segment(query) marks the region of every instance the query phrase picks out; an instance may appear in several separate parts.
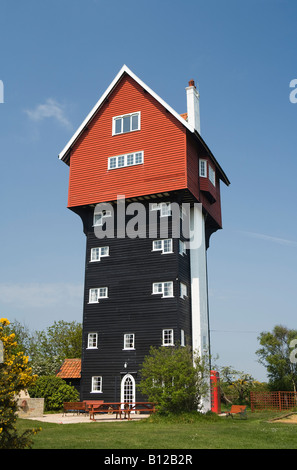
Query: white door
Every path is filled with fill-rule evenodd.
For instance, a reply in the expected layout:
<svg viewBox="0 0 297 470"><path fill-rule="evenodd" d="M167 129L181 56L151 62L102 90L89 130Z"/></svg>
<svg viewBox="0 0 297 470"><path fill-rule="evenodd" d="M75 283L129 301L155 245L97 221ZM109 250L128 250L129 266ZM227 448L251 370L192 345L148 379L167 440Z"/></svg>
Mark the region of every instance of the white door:
<svg viewBox="0 0 297 470"><path fill-rule="evenodd" d="M132 375L130 374L126 374L123 378L121 384L121 402L124 403L131 403L135 402L135 381Z"/></svg>

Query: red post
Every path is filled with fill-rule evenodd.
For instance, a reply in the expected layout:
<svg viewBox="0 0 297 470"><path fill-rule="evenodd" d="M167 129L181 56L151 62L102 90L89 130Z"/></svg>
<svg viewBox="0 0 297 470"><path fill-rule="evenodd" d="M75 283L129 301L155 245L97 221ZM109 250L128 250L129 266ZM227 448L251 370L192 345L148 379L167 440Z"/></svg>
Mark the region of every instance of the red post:
<svg viewBox="0 0 297 470"><path fill-rule="evenodd" d="M210 378L211 384L211 411L216 413L219 414L221 413L221 404L220 383L219 374L217 371L211 370L211 374Z"/></svg>

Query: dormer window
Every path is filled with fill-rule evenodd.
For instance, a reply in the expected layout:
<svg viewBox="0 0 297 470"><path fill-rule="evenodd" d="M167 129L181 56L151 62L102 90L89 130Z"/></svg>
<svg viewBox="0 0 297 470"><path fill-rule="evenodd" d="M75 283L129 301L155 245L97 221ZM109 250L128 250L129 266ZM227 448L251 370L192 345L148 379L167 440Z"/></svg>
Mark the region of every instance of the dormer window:
<svg viewBox="0 0 297 470"><path fill-rule="evenodd" d="M205 177L206 179L207 175L207 161L205 160L199 160L199 173L200 177Z"/></svg>
<svg viewBox="0 0 297 470"><path fill-rule="evenodd" d="M200 159L199 162L199 176L203 178L207 178L207 176L209 180L215 187L215 171L213 167L204 159Z"/></svg>
<svg viewBox="0 0 297 470"><path fill-rule="evenodd" d="M126 133L138 130L140 130L140 112L135 112L137 113L133 113L119 116L113 117L113 125L112 134L115 135Z"/></svg>
<svg viewBox="0 0 297 470"><path fill-rule="evenodd" d="M210 166L212 165L208 165L209 177L209 179L214 186L215 186L215 170Z"/></svg>

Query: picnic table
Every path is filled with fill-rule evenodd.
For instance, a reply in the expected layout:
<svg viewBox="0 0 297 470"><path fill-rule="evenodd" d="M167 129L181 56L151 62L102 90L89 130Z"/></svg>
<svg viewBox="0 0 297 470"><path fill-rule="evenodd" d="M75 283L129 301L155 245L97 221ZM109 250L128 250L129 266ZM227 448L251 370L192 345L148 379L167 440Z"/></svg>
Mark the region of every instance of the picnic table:
<svg viewBox="0 0 297 470"><path fill-rule="evenodd" d="M133 417L130 416L134 414L147 413L155 413L155 404L151 402L134 402L130 403L126 402L105 402L102 400L86 400L82 402L64 402L64 414L68 412L78 413L83 412L88 413L91 420L95 421L95 415L98 413L106 413L110 414L116 413L116 418L119 416L121 420L123 416L129 420Z"/></svg>
<svg viewBox="0 0 297 470"><path fill-rule="evenodd" d="M119 402L102 402L100 403L95 403L87 404L88 409L89 413L90 419L94 421L95 419L95 414L98 413L107 413L109 414L116 413L116 420L119 414L121 420L122 418L122 414L129 419L130 419L130 410L128 404Z"/></svg>
<svg viewBox="0 0 297 470"><path fill-rule="evenodd" d="M96 413L116 413L116 420L118 416L122 419L122 415L129 420L131 420L131 414L144 412L149 413L155 413L155 404L148 402L135 402L131 403L115 402L103 402L101 403L95 403L88 405L90 419L94 421Z"/></svg>

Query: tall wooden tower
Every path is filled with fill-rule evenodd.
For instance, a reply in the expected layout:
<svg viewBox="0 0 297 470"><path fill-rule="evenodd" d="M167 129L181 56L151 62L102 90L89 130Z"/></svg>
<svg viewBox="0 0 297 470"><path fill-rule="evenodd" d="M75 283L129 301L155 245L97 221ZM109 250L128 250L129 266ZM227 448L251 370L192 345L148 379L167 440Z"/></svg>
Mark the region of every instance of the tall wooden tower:
<svg viewBox="0 0 297 470"><path fill-rule="evenodd" d="M151 345L169 347L178 343L182 345L189 343L201 353L209 350L209 332L206 252L211 234L221 228L220 180L229 185L228 179L200 134L199 95L193 80L186 89L187 114L179 115L131 71L124 65L113 81L58 157L70 167L68 207L81 217L86 238L85 284L84 295L81 400L100 399L106 401L143 401L136 387L141 365ZM187 234L175 228L183 223L187 221L189 232L196 237L196 243L189 245Z"/></svg>

